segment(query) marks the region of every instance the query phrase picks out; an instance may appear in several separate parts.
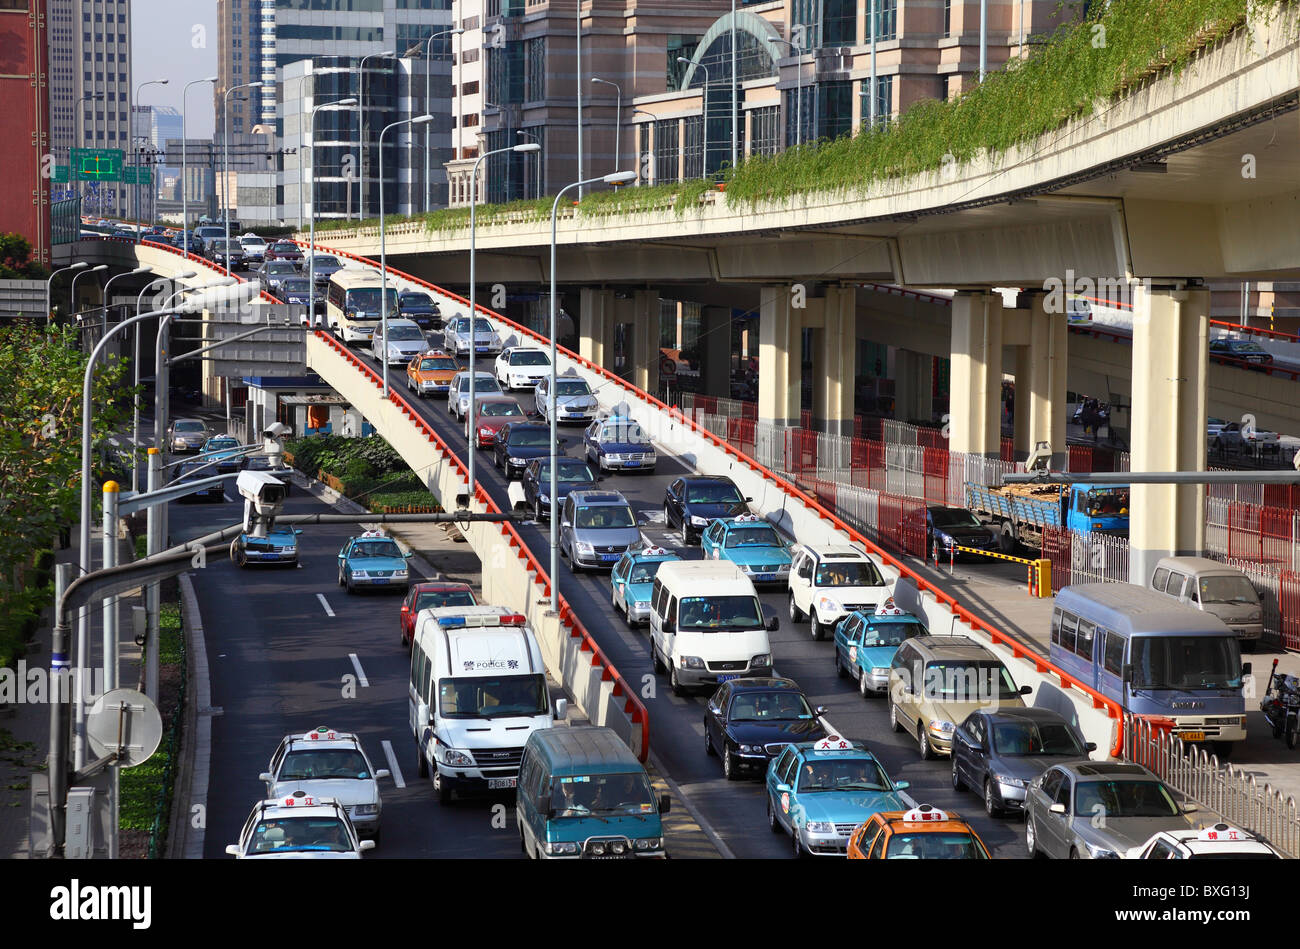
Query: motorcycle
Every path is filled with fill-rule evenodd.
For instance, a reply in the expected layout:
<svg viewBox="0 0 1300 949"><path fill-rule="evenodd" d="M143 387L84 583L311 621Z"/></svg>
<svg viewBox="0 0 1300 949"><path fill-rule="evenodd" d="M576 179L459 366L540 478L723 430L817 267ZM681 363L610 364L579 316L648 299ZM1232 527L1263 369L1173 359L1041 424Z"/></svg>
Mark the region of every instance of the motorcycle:
<svg viewBox="0 0 1300 949"><path fill-rule="evenodd" d="M1261 700L1260 708L1272 729L1273 738L1281 738L1285 735L1287 748L1295 749L1300 730L1300 677L1277 673L1276 669L1278 661L1275 657L1273 664L1265 697Z"/></svg>

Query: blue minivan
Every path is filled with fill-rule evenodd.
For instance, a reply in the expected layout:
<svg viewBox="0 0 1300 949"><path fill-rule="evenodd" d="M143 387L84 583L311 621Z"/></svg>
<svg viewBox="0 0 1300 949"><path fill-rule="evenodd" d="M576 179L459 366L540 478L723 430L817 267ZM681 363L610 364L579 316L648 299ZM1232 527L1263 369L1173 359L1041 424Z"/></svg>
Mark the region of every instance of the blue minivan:
<svg viewBox="0 0 1300 949"><path fill-rule="evenodd" d="M656 802L650 780L637 758L613 729L596 726L560 727L534 730L524 747L516 793L516 808L522 850L531 858L629 859L665 856L661 817L669 811L670 799L666 794Z"/></svg>

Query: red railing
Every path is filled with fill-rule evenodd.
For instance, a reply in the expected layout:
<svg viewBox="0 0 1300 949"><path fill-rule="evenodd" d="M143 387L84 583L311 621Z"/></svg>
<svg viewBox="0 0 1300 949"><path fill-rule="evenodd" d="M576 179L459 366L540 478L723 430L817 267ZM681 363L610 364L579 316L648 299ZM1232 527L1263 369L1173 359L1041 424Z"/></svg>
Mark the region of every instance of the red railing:
<svg viewBox="0 0 1300 949"><path fill-rule="evenodd" d="M1253 327L1216 320L1210 320L1210 326L1244 334L1261 336L1284 342L1300 343L1300 336L1279 331Z"/></svg>
<svg viewBox="0 0 1300 949"><path fill-rule="evenodd" d="M1280 575L1279 590L1279 607L1282 645L1286 648L1292 650L1300 649L1300 573L1290 570L1283 570Z"/></svg>

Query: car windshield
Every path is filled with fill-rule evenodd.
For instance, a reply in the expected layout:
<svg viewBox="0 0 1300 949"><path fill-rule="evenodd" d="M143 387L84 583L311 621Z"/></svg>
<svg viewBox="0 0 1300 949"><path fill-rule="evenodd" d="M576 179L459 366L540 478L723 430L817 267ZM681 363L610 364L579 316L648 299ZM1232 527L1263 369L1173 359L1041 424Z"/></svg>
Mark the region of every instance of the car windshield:
<svg viewBox="0 0 1300 949"><path fill-rule="evenodd" d="M278 242L273 247L276 253L298 253L299 251L295 244L284 242Z"/></svg>
<svg viewBox="0 0 1300 949"><path fill-rule="evenodd" d="M439 679L439 701L440 715L445 718L486 718L545 715L548 710L548 694L544 675L539 673L502 676L487 676ZM519 662L512 660L498 660L501 668Z"/></svg>
<svg viewBox="0 0 1300 949"><path fill-rule="evenodd" d="M824 791L864 790L869 791L893 791L893 786L874 758L860 757L842 758L808 758L800 765L797 792L802 793Z"/></svg>
<svg viewBox="0 0 1300 949"><path fill-rule="evenodd" d="M1202 604L1259 604L1259 598L1254 588L1246 577L1240 576L1224 575L1203 577L1199 581L1199 599Z"/></svg>
<svg viewBox="0 0 1300 949"><path fill-rule="evenodd" d="M230 449L238 447L238 441L233 438L221 438L217 439L211 439L205 448L210 451Z"/></svg>
<svg viewBox="0 0 1300 949"><path fill-rule="evenodd" d="M295 274L299 271L293 262L285 260L286 261L272 261L266 264L264 272L270 274Z"/></svg>
<svg viewBox="0 0 1300 949"><path fill-rule="evenodd" d="M175 423L175 432L202 432L206 429L204 423L197 421L179 421Z"/></svg>
<svg viewBox="0 0 1300 949"><path fill-rule="evenodd" d="M575 527L582 529L627 529L636 527L636 520L629 506L612 504L578 507L575 516Z"/></svg>
<svg viewBox="0 0 1300 949"><path fill-rule="evenodd" d="M687 484L685 495L687 503L737 503L743 500L737 488L730 483L710 482Z"/></svg>
<svg viewBox="0 0 1300 949"><path fill-rule="evenodd" d="M474 330L476 334L489 333L493 331L493 329L489 321L481 317L475 319Z"/></svg>
<svg viewBox="0 0 1300 949"><path fill-rule="evenodd" d="M474 388L476 396L488 393L497 393L501 391L494 377L487 375L475 375L474 380ZM470 387L470 377L466 376L460 380L459 391L467 394Z"/></svg>
<svg viewBox="0 0 1300 949"><path fill-rule="evenodd" d="M391 540L367 540L355 543L349 556L353 559L364 558L389 558L402 559L402 553L397 544Z"/></svg>
<svg viewBox="0 0 1300 949"><path fill-rule="evenodd" d="M1008 756L1030 756L1067 755L1073 757L1082 757L1087 754L1071 729L1064 722L1017 722L994 722L992 728L993 747L998 754Z"/></svg>
<svg viewBox="0 0 1300 949"><path fill-rule="evenodd" d="M325 266L340 267L339 263L336 258L329 256L322 256L318 255L313 258L316 269Z"/></svg>
<svg viewBox="0 0 1300 949"><path fill-rule="evenodd" d="M1251 851L1243 852L1207 852L1190 854L1188 859L1230 860L1282 859L1276 854Z"/></svg>
<svg viewBox="0 0 1300 949"><path fill-rule="evenodd" d="M647 583L652 582L660 567L665 561L650 561L648 562L638 562L632 567L627 579L628 583Z"/></svg>
<svg viewBox="0 0 1300 949"><path fill-rule="evenodd" d="M890 839L884 859L988 859L988 855L975 839L968 833L947 832L941 833L932 832L928 833L896 834Z"/></svg>
<svg viewBox="0 0 1300 949"><path fill-rule="evenodd" d="M1133 688L1159 690L1236 689L1241 687L1239 647L1235 636L1171 636L1134 636L1130 641L1130 661L1133 667Z"/></svg>
<svg viewBox="0 0 1300 949"><path fill-rule="evenodd" d="M599 441L618 443L644 443L648 440L639 425L634 422L621 421L623 422L606 424L600 430L597 437Z"/></svg>
<svg viewBox="0 0 1300 949"><path fill-rule="evenodd" d="M1092 516L1127 514L1129 507L1129 490L1126 486L1109 489L1093 489L1088 491L1087 500L1087 513Z"/></svg>
<svg viewBox="0 0 1300 949"><path fill-rule="evenodd" d="M419 366L420 370L424 371L445 370L455 370L457 367L455 361L449 357L433 357L422 359Z"/></svg>
<svg viewBox="0 0 1300 949"><path fill-rule="evenodd" d="M733 630L762 628L762 610L757 598L749 595L730 595L728 596L696 597L685 598L680 601L678 629Z"/></svg>
<svg viewBox="0 0 1300 949"><path fill-rule="evenodd" d="M368 780L372 775L364 757L357 749L308 749L286 753L277 777L278 782L325 779L345 779Z"/></svg>
<svg viewBox="0 0 1300 949"><path fill-rule="evenodd" d="M414 326L390 325L388 329L389 333L389 339L395 341L424 341L424 336L418 327Z"/></svg>
<svg viewBox="0 0 1300 949"><path fill-rule="evenodd" d="M657 813L657 809L651 787L644 773L620 773L560 777L553 780L550 807L555 818L577 818L608 815L629 816Z"/></svg>
<svg viewBox="0 0 1300 949"><path fill-rule="evenodd" d="M268 456L263 455L261 456L246 456L244 466L246 470L271 470L271 462Z"/></svg>
<svg viewBox="0 0 1300 949"><path fill-rule="evenodd" d="M941 508L930 511L933 527L943 528L964 527L981 527L981 523L973 513L966 509L954 508Z"/></svg>
<svg viewBox="0 0 1300 949"><path fill-rule="evenodd" d="M551 443L549 430L533 428L516 428L510 432L507 443L508 447L526 447L530 448L547 446Z"/></svg>
<svg viewBox="0 0 1300 949"><path fill-rule="evenodd" d="M484 402L479 407L479 415L485 417L522 417L524 413L514 401L508 402Z"/></svg>
<svg viewBox="0 0 1300 949"><path fill-rule="evenodd" d="M437 608L449 606L470 606L477 605L474 595L468 590L426 592L418 595L415 605L415 612L428 608Z"/></svg>
<svg viewBox="0 0 1300 949"><path fill-rule="evenodd" d="M308 292L310 288L310 282L304 278L296 278L283 281L281 285L282 290L286 292Z"/></svg>
<svg viewBox="0 0 1300 949"><path fill-rule="evenodd" d="M1259 343L1251 341L1235 341L1231 344L1231 348L1238 352L1255 353L1260 353L1265 352L1264 348Z"/></svg>
<svg viewBox="0 0 1300 949"><path fill-rule="evenodd" d="M558 396L580 396L590 394L590 388L585 380L559 380L556 385L556 392Z"/></svg>
<svg viewBox="0 0 1300 949"><path fill-rule="evenodd" d="M926 629L918 622L907 622L872 624L867 625L863 631L862 647L888 646L895 646L900 645L907 639L926 634Z"/></svg>
<svg viewBox="0 0 1300 949"><path fill-rule="evenodd" d="M402 305L409 306L432 306L432 299L427 295L422 293L400 293L399 300Z"/></svg>
<svg viewBox="0 0 1300 949"><path fill-rule="evenodd" d="M944 701L973 702L1012 698L1020 693L1007 669L998 661L935 660L926 663L923 682L925 698Z"/></svg>
<svg viewBox="0 0 1300 949"><path fill-rule="evenodd" d="M784 545L779 536L772 527L764 525L755 526L734 526L728 531L725 544L726 548L749 547L783 547Z"/></svg>
<svg viewBox="0 0 1300 949"><path fill-rule="evenodd" d="M1085 819L1101 814L1109 818L1174 817L1179 815L1180 809L1164 786L1159 781L1147 780L1117 780L1113 781L1088 781L1079 783L1075 792L1075 815Z"/></svg>
<svg viewBox="0 0 1300 949"><path fill-rule="evenodd" d="M509 364L513 366L549 366L549 356L540 350L521 350L510 353Z"/></svg>
<svg viewBox="0 0 1300 949"><path fill-rule="evenodd" d="M587 465L581 461L573 460L561 460L556 475L557 483L571 483L594 482L595 478ZM539 482L544 485L548 483L551 477L551 467L549 463L539 465L537 477Z"/></svg>
<svg viewBox="0 0 1300 949"><path fill-rule="evenodd" d="M252 834L246 854L282 853L308 851L351 852L353 848L346 826L339 817L295 817L270 819L259 821Z"/></svg>
<svg viewBox="0 0 1300 949"><path fill-rule="evenodd" d="M840 562L822 563L817 569L815 577L815 586L870 586L883 585L884 581L873 563L869 561L848 561Z"/></svg>
<svg viewBox="0 0 1300 949"><path fill-rule="evenodd" d="M802 694L788 690L774 690L772 691L745 691L735 696L731 704L728 716L729 721L780 721L813 720L814 714Z"/></svg>

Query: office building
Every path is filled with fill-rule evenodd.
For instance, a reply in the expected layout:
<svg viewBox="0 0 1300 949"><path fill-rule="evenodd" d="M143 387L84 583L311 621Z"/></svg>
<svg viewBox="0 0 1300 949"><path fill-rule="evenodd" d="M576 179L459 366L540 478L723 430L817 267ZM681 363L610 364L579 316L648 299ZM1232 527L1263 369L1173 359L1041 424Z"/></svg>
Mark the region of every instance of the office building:
<svg viewBox="0 0 1300 949"><path fill-rule="evenodd" d="M6 40L0 47L0 111L12 133L5 164L6 172L0 184L0 233L17 232L31 243L36 261L48 263L50 256L49 206L51 186L42 173L42 158L50 151L49 101L47 84L47 21L44 0L8 0L0 5L0 33Z"/></svg>
<svg viewBox="0 0 1300 949"><path fill-rule="evenodd" d="M218 80L213 89L215 125L218 136L227 126L232 133L246 133L263 121L261 88L242 88L229 96L229 117L224 115L228 89L263 80L261 55L263 6L262 0L217 0L218 38ZM275 4L272 0L270 7L273 22ZM272 122L274 106L272 98Z"/></svg>

